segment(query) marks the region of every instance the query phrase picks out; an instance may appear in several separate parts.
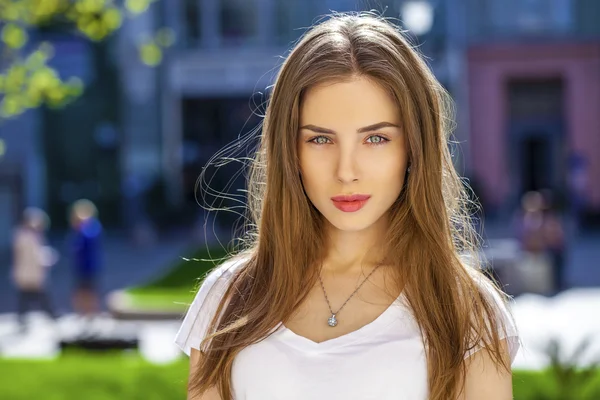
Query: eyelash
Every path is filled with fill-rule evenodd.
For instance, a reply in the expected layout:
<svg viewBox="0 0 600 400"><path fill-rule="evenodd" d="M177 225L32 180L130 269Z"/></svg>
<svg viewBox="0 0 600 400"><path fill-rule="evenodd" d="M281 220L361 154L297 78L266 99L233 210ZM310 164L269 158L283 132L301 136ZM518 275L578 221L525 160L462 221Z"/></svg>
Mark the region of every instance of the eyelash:
<svg viewBox="0 0 600 400"><path fill-rule="evenodd" d="M378 143L367 143L368 145L373 146L377 146L382 145L390 141L390 140L380 135L372 135L367 138L367 140L368 140L374 137L378 137L382 139L382 141ZM316 145L320 146L329 144L331 143L317 143L316 141L317 139L322 137L328 139L326 140L332 141L326 136L320 135L312 138L307 141L307 142L316 144Z"/></svg>

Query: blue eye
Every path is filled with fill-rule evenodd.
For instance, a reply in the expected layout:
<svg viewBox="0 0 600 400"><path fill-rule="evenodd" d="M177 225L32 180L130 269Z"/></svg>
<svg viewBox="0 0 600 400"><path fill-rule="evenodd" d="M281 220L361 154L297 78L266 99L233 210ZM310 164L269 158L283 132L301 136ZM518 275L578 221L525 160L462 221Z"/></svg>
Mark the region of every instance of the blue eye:
<svg viewBox="0 0 600 400"><path fill-rule="evenodd" d="M324 136L318 136L309 140L309 142L312 142L319 145L324 145L329 143L330 139Z"/></svg>
<svg viewBox="0 0 600 400"><path fill-rule="evenodd" d="M368 138L367 139L368 143L374 145L379 145L389 141L389 140L379 135L373 135Z"/></svg>
<svg viewBox="0 0 600 400"><path fill-rule="evenodd" d="M367 138L367 143L370 145L382 145L390 140L380 135L372 135ZM319 145L326 145L331 143L331 141L328 137L324 136L316 136L307 141L310 143L313 143Z"/></svg>

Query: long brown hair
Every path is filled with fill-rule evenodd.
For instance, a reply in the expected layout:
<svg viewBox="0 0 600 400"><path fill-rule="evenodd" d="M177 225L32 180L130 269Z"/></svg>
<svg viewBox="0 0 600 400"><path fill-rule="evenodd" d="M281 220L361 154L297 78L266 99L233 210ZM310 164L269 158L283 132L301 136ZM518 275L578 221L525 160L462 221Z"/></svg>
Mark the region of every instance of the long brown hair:
<svg viewBox="0 0 600 400"><path fill-rule="evenodd" d="M395 26L380 17L362 14L337 14L309 30L292 50L279 71L264 118L260 143L252 168L248 188L254 240L245 249L245 264L235 274L212 323L212 334L202 342L203 356L190 383L191 392L201 394L211 387L217 387L224 400L231 400L231 369L234 358L243 349L267 337L279 323L288 319L318 279L318 265L324 254L322 218L304 193L299 174L297 139L300 107L303 95L307 89L320 83L358 76L367 77L385 88L396 101L408 142L411 170L404 189L392 209L385 262L396 267L398 282L404 282L404 292L421 330L426 349L430 399L437 400L455 398L463 388L465 372L465 354L476 345L483 345L498 365L510 371L510 362L503 356L498 331L505 328L496 315L494 304L473 278L484 278L478 267L477 236L467 212L469 200L463 183L454 168L448 146L452 125L452 111L448 95L411 44Z"/></svg>

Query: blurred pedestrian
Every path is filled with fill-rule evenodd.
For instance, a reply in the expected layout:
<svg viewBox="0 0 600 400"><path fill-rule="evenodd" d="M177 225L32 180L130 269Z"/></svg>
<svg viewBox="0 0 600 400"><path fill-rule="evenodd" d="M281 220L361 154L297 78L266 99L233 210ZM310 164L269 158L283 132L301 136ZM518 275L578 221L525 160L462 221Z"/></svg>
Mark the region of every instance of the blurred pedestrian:
<svg viewBox="0 0 600 400"><path fill-rule="evenodd" d="M525 288L530 291L542 294L550 294L554 286L551 270L551 262L549 257L546 239L545 230L544 199L541 193L537 191L530 191L523 195L521 203L521 209L517 216L517 235L520 245L521 255L519 264L520 274Z"/></svg>
<svg viewBox="0 0 600 400"><path fill-rule="evenodd" d="M550 257L552 266L554 290L560 292L566 288L565 277L565 261L566 247L564 223L561 215L558 209L555 197L550 191L542 191L544 203L543 212L543 224L542 231L546 249Z"/></svg>
<svg viewBox="0 0 600 400"><path fill-rule="evenodd" d="M46 288L46 280L48 273L48 269L58 261L58 253L52 248L46 245L45 234L50 222L48 215L42 210L38 208L28 208L24 211L21 224L15 231L13 242L13 260L12 277L18 292L18 318L21 329L25 329L25 314L32 309L32 304L36 304L54 320L56 316Z"/></svg>
<svg viewBox="0 0 600 400"><path fill-rule="evenodd" d="M91 319L100 311L100 303L98 287L98 282L101 266L101 246L102 226L97 216L97 208L90 200L82 199L75 202L71 208L70 219L72 230L71 242L72 258L76 284L73 300L74 310L81 316Z"/></svg>
<svg viewBox="0 0 600 400"><path fill-rule="evenodd" d="M518 230L517 234L522 250L531 253L542 253L545 249L544 237L542 233L543 227L543 220L544 216L543 211L544 202L541 193L534 190L523 195L521 203L521 209L518 218Z"/></svg>

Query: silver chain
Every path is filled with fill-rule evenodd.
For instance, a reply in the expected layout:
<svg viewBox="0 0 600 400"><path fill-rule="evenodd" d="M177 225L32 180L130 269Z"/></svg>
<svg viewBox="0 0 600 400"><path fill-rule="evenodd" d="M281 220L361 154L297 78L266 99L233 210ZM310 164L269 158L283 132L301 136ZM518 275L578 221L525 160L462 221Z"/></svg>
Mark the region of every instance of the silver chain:
<svg viewBox="0 0 600 400"><path fill-rule="evenodd" d="M332 315L337 315L348 302L357 292L368 279L381 265L381 264L375 267L367 276L363 281L354 291L342 305L338 310L337 312L333 312L321 277L321 275L319 272L319 278L322 289L327 303L329 308Z"/></svg>

